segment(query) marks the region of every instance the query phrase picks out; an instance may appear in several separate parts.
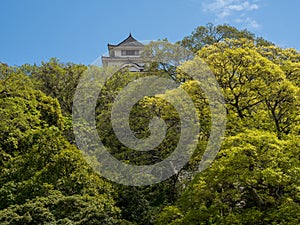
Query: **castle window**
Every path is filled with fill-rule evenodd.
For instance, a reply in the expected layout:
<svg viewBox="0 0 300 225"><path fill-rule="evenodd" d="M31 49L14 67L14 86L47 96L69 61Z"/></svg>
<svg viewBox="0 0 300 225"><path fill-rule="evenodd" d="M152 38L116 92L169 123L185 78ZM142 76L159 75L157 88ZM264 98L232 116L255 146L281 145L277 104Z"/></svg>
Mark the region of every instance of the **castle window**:
<svg viewBox="0 0 300 225"><path fill-rule="evenodd" d="M122 56L138 56L139 54L139 50L122 50L121 53Z"/></svg>

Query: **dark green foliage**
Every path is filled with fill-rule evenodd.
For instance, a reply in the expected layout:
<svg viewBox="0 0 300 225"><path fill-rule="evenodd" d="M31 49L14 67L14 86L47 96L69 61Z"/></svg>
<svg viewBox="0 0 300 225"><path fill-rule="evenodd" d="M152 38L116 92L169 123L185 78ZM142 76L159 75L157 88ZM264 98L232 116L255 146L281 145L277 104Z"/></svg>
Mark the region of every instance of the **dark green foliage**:
<svg viewBox="0 0 300 225"><path fill-rule="evenodd" d="M106 195L93 196L85 195L79 195L65 196L58 192L54 192L44 197L39 197L22 204L14 205L10 206L4 210L0 211L0 224L28 224L32 225L51 224L76 224L80 225L107 224L120 224L121 220L116 219L118 211L113 205L113 201L108 199Z"/></svg>
<svg viewBox="0 0 300 225"><path fill-rule="evenodd" d="M53 58L48 62L42 62L42 66L35 66L25 65L20 68L23 72L31 78L36 88L44 92L48 96L55 98L59 101L62 111L64 115L70 115L72 112L72 107L73 97L80 78L85 71L86 71L87 67L83 65L78 65L70 63L66 64L60 63L58 59Z"/></svg>
<svg viewBox="0 0 300 225"><path fill-rule="evenodd" d="M0 90L3 94L0 99L0 116L1 120L0 127L1 131L0 148L1 159L0 164L0 224L66 224L66 220L71 224L117 224L119 211L114 205L112 186L105 181L90 168L83 158L80 151L69 143L63 136L64 124L58 101L33 88L33 84L20 70L13 68L7 68L6 65L1 65Z"/></svg>

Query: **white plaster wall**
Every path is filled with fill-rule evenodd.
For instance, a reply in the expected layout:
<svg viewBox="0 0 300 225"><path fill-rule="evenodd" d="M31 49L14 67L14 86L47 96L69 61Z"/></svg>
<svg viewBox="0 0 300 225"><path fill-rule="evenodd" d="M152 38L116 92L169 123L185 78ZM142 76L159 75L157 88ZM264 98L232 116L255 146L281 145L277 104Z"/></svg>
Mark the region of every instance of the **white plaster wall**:
<svg viewBox="0 0 300 225"><path fill-rule="evenodd" d="M121 50L115 50L115 57L122 57L121 52Z"/></svg>

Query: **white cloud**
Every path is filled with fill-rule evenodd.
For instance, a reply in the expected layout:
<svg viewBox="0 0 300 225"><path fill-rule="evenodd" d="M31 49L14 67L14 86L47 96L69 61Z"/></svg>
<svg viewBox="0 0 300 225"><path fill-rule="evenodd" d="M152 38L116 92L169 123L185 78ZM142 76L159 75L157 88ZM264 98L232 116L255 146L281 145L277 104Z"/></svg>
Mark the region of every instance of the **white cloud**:
<svg viewBox="0 0 300 225"><path fill-rule="evenodd" d="M259 28L260 26L260 25L257 21L253 19L248 17L244 22L246 23L247 27L255 28Z"/></svg>
<svg viewBox="0 0 300 225"><path fill-rule="evenodd" d="M203 3L203 9L205 12L209 12L214 13L217 17L222 18L223 18L227 17L231 15L235 12L246 11L250 11L259 9L259 5L257 3L248 1L240 0L215 0L214 2L208 3Z"/></svg>
<svg viewBox="0 0 300 225"><path fill-rule="evenodd" d="M244 10L249 11L259 9L259 6L256 4L250 4L250 3L246 1L247 2L243 2L240 4L236 4L228 5L228 10L237 11L242 11Z"/></svg>
<svg viewBox="0 0 300 225"><path fill-rule="evenodd" d="M251 11L257 10L260 8L258 4L258 0L216 0L208 2L202 4L203 11L206 12L214 14L216 17L217 22L227 22L225 21L231 19L237 23L241 24L242 23L252 28L258 28L259 26L258 22L253 19L249 17L246 17L245 14L250 12Z"/></svg>
<svg viewBox="0 0 300 225"><path fill-rule="evenodd" d="M242 19L239 18L233 21L236 22L238 24L248 28L252 28L256 29L261 27L261 25L255 20L250 18Z"/></svg>

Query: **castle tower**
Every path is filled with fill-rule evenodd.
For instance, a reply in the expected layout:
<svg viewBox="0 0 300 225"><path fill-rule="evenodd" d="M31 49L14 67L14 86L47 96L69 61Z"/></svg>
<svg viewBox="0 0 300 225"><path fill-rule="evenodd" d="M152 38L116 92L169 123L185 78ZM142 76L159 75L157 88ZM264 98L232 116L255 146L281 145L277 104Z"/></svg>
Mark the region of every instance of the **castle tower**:
<svg viewBox="0 0 300 225"><path fill-rule="evenodd" d="M102 62L103 66L114 66L129 67L131 72L132 71L139 71L143 70L145 62L145 60L141 57L141 53L143 52L145 46L134 38L130 33L128 37L117 45L108 44L108 48L109 56L102 56Z"/></svg>

